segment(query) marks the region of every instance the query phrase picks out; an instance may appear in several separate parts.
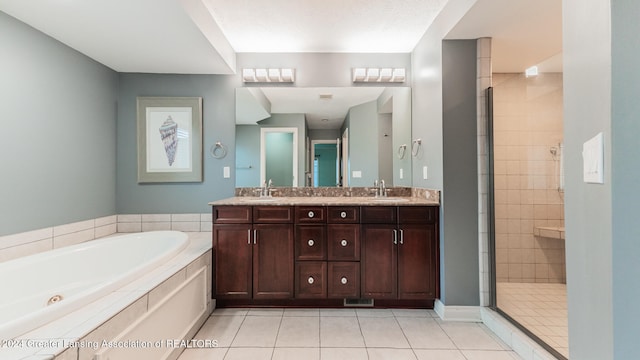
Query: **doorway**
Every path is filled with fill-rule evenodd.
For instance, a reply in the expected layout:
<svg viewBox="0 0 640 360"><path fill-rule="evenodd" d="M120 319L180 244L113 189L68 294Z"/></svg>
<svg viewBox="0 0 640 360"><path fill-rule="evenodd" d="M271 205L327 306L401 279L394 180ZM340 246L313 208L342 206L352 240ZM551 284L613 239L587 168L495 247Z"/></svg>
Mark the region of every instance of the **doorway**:
<svg viewBox="0 0 640 360"><path fill-rule="evenodd" d="M261 148L260 152L261 156L260 163L261 167L260 184L268 183L270 179L274 186L287 186L298 187L298 155L297 146L298 128L261 128L260 144Z"/></svg>
<svg viewBox="0 0 640 360"><path fill-rule="evenodd" d="M339 140L313 140L311 143L311 157L313 162L311 167L312 177L312 187L332 187L339 186L340 167Z"/></svg>

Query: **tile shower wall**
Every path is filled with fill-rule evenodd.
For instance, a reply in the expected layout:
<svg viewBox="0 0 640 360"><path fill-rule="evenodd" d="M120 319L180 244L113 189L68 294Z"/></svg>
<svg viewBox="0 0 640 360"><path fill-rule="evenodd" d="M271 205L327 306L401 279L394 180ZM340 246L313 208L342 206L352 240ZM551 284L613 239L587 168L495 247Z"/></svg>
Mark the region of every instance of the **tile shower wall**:
<svg viewBox="0 0 640 360"><path fill-rule="evenodd" d="M496 242L496 274L498 282L565 282L564 240L534 236L534 229L542 227L564 228L563 192L559 190L560 182L560 144L562 140L562 73L545 73L528 79L522 74L501 74L493 73L494 99L494 171Z"/></svg>

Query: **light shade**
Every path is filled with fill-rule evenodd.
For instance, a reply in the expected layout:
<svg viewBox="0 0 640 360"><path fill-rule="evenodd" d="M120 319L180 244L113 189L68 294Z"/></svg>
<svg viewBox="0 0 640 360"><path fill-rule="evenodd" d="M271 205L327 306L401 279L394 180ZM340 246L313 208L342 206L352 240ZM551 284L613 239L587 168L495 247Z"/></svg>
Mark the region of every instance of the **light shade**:
<svg viewBox="0 0 640 360"><path fill-rule="evenodd" d="M368 68L352 68L352 81L355 82L405 82L405 68L374 68L370 67Z"/></svg>
<svg viewBox="0 0 640 360"><path fill-rule="evenodd" d="M266 82L291 83L295 81L295 69L289 68L281 68L283 69L275 68L243 68L242 73L243 82Z"/></svg>

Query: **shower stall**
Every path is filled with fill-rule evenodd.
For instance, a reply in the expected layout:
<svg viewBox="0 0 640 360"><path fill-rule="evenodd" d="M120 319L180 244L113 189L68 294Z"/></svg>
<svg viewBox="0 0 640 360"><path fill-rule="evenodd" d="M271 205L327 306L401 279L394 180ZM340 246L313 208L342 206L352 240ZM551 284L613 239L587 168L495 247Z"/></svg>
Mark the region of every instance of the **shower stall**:
<svg viewBox="0 0 640 360"><path fill-rule="evenodd" d="M559 358L568 358L564 218L563 141L563 118L562 73L542 73L534 77L528 77L523 73L493 73L490 102L491 170L493 225L494 306L500 312L515 323Z"/></svg>

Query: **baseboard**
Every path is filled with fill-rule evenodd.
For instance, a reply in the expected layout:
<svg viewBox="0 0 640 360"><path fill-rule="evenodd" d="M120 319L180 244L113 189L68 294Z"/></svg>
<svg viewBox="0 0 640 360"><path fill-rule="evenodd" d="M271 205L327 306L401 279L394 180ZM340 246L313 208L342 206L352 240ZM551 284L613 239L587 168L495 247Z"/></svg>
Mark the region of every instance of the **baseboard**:
<svg viewBox="0 0 640 360"><path fill-rule="evenodd" d="M448 306L443 303L437 298L434 304L434 310L438 315L442 319L446 321L476 322L482 322L481 310L481 306Z"/></svg>

